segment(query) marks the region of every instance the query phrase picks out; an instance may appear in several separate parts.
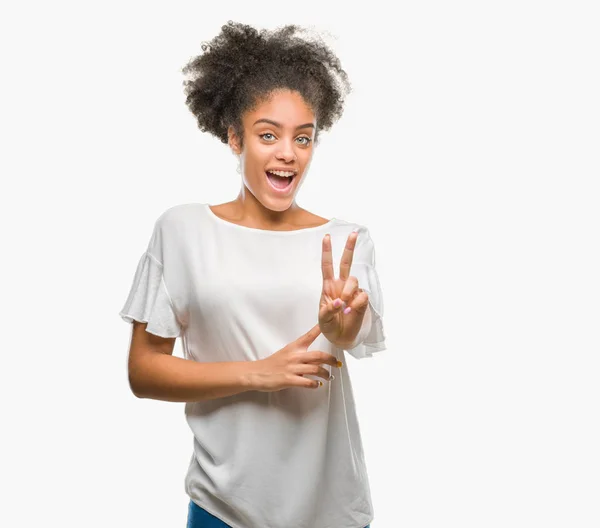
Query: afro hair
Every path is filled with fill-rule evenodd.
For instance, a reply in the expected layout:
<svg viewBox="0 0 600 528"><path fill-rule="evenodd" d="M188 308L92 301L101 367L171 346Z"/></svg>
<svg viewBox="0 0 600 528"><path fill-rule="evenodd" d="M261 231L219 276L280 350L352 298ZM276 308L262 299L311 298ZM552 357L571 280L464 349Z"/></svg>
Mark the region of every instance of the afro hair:
<svg viewBox="0 0 600 528"><path fill-rule="evenodd" d="M190 60L181 71L187 77L183 84L188 108L195 117L200 130L214 135L223 143L228 144L228 126L232 126L243 142L242 115L268 98L273 91L287 89L298 92L312 109L317 119L316 143L318 139L318 130L328 130L342 115L345 97L351 90L351 86L338 58L327 46L318 35L305 39L297 35L305 29L295 25L287 25L272 31L256 29L248 25L228 21L221 29L221 33L208 42L203 42L201 47L204 53Z"/></svg>

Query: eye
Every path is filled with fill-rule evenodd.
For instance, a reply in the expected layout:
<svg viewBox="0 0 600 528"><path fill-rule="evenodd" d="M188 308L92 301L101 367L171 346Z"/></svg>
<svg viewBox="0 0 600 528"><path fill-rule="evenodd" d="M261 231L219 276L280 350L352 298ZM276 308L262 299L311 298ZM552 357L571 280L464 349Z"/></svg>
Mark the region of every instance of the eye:
<svg viewBox="0 0 600 528"><path fill-rule="evenodd" d="M305 140L304 142L301 142L302 145L307 146L312 142L312 139L308 137L304 136L303 136L296 139ZM271 136L272 138L276 138L275 137L272 133L264 133L259 135L260 138L265 140L269 142L273 142L272 141L271 139L267 139L266 136Z"/></svg>

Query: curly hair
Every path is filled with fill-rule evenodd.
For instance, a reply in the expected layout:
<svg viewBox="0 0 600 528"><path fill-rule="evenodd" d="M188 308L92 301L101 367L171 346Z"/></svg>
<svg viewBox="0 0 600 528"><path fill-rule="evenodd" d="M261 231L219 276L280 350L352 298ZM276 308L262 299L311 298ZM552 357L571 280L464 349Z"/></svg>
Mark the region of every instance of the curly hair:
<svg viewBox="0 0 600 528"><path fill-rule="evenodd" d="M267 30L258 30L248 25L228 21L221 29L221 33L208 42L203 42L201 47L204 53L190 60L181 71L190 77L183 82L187 106L196 119L200 130L212 134L224 143L228 144L228 127L232 125L243 145L243 132L242 117L245 112L253 110L273 92L279 89L287 89L298 92L312 109L317 119L317 127L314 140L316 145L319 128L326 131L341 117L345 97L351 90L351 86L338 58L327 46L318 35L305 40L296 35L304 29L296 25L286 25L271 32Z"/></svg>

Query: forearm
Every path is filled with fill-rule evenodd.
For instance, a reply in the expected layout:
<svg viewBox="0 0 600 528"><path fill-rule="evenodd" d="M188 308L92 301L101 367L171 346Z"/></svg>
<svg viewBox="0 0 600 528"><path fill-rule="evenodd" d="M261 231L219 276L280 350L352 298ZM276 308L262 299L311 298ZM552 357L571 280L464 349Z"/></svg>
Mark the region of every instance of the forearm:
<svg viewBox="0 0 600 528"><path fill-rule="evenodd" d="M132 390L137 397L176 402L191 402L219 398L257 389L253 382L254 378L252 374L257 362L253 361L223 362L198 362L166 354L156 354L146 356L135 365L131 365L129 377Z"/></svg>

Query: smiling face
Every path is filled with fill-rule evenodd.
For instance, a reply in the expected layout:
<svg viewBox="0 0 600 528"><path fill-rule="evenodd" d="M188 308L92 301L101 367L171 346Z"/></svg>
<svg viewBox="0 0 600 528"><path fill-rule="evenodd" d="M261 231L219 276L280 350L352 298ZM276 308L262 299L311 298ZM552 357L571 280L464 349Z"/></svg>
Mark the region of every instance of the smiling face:
<svg viewBox="0 0 600 528"><path fill-rule="evenodd" d="M283 211L288 209L292 204L308 170L312 157L314 148L313 141L317 124L314 113L299 93L287 90L279 90L272 93L269 99L258 104L256 108L245 113L242 117L244 135L243 148L240 148L240 142L232 127L229 128L229 143L233 151L240 155L243 184L262 205L274 211ZM286 177L290 173L294 173L293 177Z"/></svg>

